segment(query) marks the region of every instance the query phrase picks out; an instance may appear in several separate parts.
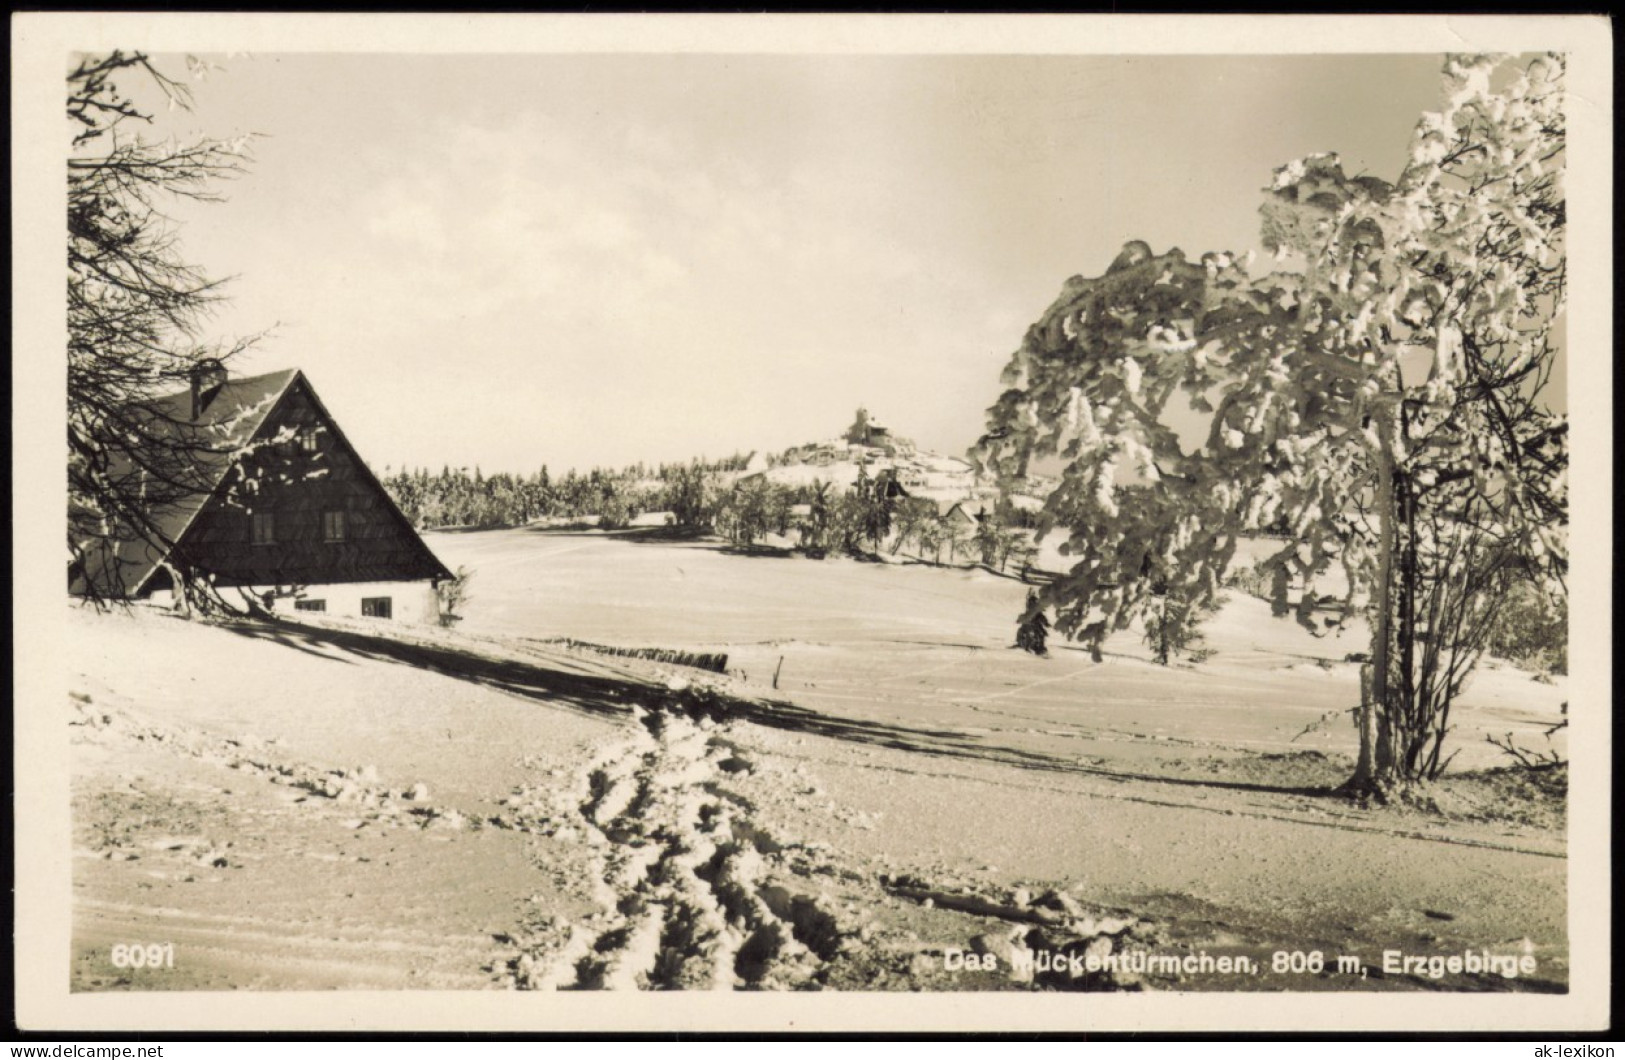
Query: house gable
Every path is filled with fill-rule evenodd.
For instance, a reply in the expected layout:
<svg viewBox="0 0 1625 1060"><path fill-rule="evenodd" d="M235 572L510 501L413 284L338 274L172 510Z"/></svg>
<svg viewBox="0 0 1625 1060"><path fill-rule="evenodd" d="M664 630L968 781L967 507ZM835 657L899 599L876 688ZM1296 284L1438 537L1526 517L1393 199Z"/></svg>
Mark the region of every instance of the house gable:
<svg viewBox="0 0 1625 1060"><path fill-rule="evenodd" d="M302 374L297 374L255 433L248 453L233 464L171 551L177 563L209 572L218 586L275 585L279 586L450 578L450 572L430 551L338 427Z"/></svg>
<svg viewBox="0 0 1625 1060"><path fill-rule="evenodd" d="M191 472L198 487L151 512L158 544L136 536L87 542L80 557L70 565L70 592L137 597L166 583L165 560L208 573L217 585L284 585L409 581L451 577L356 452L301 372L291 370L229 380L218 386L201 409L190 391L173 394L154 403L153 415L196 451Z"/></svg>
<svg viewBox="0 0 1625 1060"><path fill-rule="evenodd" d="M173 439L177 453L160 461L167 482L162 499L155 499L148 511L150 540L127 527L117 527L107 536L77 543L76 557L69 567L71 593L118 598L141 595L160 574L161 565L215 492L237 454L254 437L299 373L293 369L253 377L233 378L212 388L207 406L198 409L193 392L183 391L157 399L147 409L152 436ZM144 460L135 452L111 452L108 456L112 477L141 476Z"/></svg>

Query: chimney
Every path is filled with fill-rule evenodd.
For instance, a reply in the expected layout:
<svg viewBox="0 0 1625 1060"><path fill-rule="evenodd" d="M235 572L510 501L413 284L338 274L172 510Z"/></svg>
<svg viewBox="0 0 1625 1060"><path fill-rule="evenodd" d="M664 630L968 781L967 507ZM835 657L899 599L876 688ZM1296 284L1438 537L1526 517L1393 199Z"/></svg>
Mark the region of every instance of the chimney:
<svg viewBox="0 0 1625 1060"><path fill-rule="evenodd" d="M227 372L221 361L213 358L207 358L198 361L191 369L191 420L196 421L226 382Z"/></svg>

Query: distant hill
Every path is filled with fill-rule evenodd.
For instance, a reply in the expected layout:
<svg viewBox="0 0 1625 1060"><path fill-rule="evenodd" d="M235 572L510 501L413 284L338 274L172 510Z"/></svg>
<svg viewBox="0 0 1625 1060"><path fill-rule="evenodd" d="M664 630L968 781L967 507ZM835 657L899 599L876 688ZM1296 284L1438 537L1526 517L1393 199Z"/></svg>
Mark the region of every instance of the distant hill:
<svg viewBox="0 0 1625 1060"><path fill-rule="evenodd" d="M973 513L982 505L991 506L998 495L997 485L977 473L967 460L920 448L910 439L895 433L864 408L858 408L853 424L840 434L783 451L768 467L755 460L735 481L758 477L774 484L793 488L810 486L814 481L826 482L838 489L851 488L863 466L871 477L886 469L895 469L898 481L910 495L931 499L945 512L955 504L963 504ZM1049 480L1033 480L1033 497L1016 496L1017 507L1034 508L1053 485Z"/></svg>

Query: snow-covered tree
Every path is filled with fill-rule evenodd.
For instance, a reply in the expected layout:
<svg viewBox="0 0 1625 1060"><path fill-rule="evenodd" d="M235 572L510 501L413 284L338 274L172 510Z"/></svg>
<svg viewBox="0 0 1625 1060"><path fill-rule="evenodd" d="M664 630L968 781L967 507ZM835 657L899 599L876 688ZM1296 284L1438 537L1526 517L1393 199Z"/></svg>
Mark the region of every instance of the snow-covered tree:
<svg viewBox="0 0 1625 1060"><path fill-rule="evenodd" d="M974 541L974 529L964 521L945 518L943 522L942 540L948 549L948 563L955 564L959 557L970 549Z"/></svg>
<svg viewBox="0 0 1625 1060"><path fill-rule="evenodd" d="M831 494L831 483L814 478L808 491L808 512L799 530L799 544L805 551L821 552L827 545L836 504Z"/></svg>
<svg viewBox="0 0 1625 1060"><path fill-rule="evenodd" d="M131 130L152 121L151 108L137 102L139 88L150 89L172 109L190 107L190 87L165 75L143 54L114 51L106 55L76 57L67 76L66 110L72 135L67 165L67 308L68 542L77 562L84 565L95 551L102 567L112 566L120 541L144 540L166 552L163 511L190 498L211 479L204 465L218 457L222 442L166 410L160 398L188 387L193 371L209 360L225 361L248 343L217 343L203 337L204 322L220 294L218 283L184 260L164 209L173 199L215 200L219 183L242 171L248 141L157 142ZM119 578L85 580L87 594L119 594ZM175 568L184 598L203 588L193 571ZM210 66L190 59L192 74L202 76Z"/></svg>
<svg viewBox="0 0 1625 1060"><path fill-rule="evenodd" d="M667 475L666 506L672 514L674 525L688 532L703 533L710 531L718 500L720 489L716 475L696 462L678 467Z"/></svg>
<svg viewBox="0 0 1625 1060"><path fill-rule="evenodd" d="M715 519L717 529L727 536L734 544L748 547L771 531L779 523L781 510L788 505L783 491L761 476L754 476L739 482L720 504Z"/></svg>
<svg viewBox="0 0 1625 1060"><path fill-rule="evenodd" d="M936 547L938 520L938 512L935 504L927 498L910 496L901 499L895 506L895 532L891 549L893 555L897 554L912 540L922 557Z"/></svg>
<svg viewBox="0 0 1625 1060"><path fill-rule="evenodd" d="M870 477L866 464L860 463L851 496L861 537L869 542L871 549L878 550L884 541L891 535L897 502L893 490L895 483L894 472L887 470L874 477Z"/></svg>
<svg viewBox="0 0 1625 1060"><path fill-rule="evenodd" d="M1026 651L1040 656L1047 655L1047 639L1049 628L1049 623L1036 590L1028 590L1025 611L1018 625L1017 638L1017 646Z"/></svg>
<svg viewBox="0 0 1625 1060"><path fill-rule="evenodd" d="M1345 175L1335 155L1313 156L1277 169L1262 206L1263 240L1282 268L1257 277L1234 255L1214 252L1196 262L1131 243L1103 277L1070 279L1009 363L978 459L1008 485L1020 481L1035 458L1059 458L1065 468L1040 517L1040 531L1064 529L1074 568L1042 593L1063 633L1093 643L1149 614L1163 591L1197 603L1214 599L1241 534L1284 523L1291 537L1267 562L1275 607L1322 633L1314 610L1335 587L1344 620L1365 611L1372 629L1370 693L1358 716L1362 754L1350 788L1367 794L1438 775L1450 706L1481 652L1505 575L1534 576L1547 594L1562 595L1567 561L1566 421L1542 394L1560 347L1565 285L1563 59L1471 56L1446 60L1443 109L1421 117L1398 182ZM1208 418L1204 441L1187 447L1169 422L1185 409Z"/></svg>
<svg viewBox="0 0 1625 1060"><path fill-rule="evenodd" d="M974 534L973 541L980 555L981 562L988 567L1003 570L1008 560L1017 547L1018 540L1011 526L1013 511L1009 504L1002 500L990 511L985 509L980 512Z"/></svg>
<svg viewBox="0 0 1625 1060"><path fill-rule="evenodd" d="M460 564L453 578L437 581L435 585L438 607L438 618L440 625L448 627L453 626L464 617L459 612L462 606L471 599L469 585L475 573Z"/></svg>
<svg viewBox="0 0 1625 1060"><path fill-rule="evenodd" d="M932 509L920 522L913 532L921 559L930 558L933 563L941 564L941 550L947 539L947 526L932 504Z"/></svg>

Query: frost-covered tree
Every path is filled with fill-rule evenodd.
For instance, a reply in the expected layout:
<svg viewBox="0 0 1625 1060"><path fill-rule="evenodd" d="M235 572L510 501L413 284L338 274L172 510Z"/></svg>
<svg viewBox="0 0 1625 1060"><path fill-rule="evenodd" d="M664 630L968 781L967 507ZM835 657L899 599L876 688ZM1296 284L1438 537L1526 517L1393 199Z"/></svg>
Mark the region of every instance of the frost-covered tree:
<svg viewBox="0 0 1625 1060"><path fill-rule="evenodd" d="M896 506L896 499L893 493L895 482L892 472L886 471L877 476L870 477L866 464L861 463L850 495L860 537L869 543L870 547L877 550L891 533Z"/></svg>
<svg viewBox="0 0 1625 1060"><path fill-rule="evenodd" d="M1018 625L1017 638L1017 646L1026 651L1040 656L1047 655L1047 639L1049 628L1049 623L1036 589L1028 591L1025 611Z"/></svg>
<svg viewBox="0 0 1625 1060"><path fill-rule="evenodd" d="M935 504L927 498L910 496L901 499L895 506L895 532L891 553L896 556L910 541L914 542L922 557L935 548L938 513Z"/></svg>
<svg viewBox="0 0 1625 1060"><path fill-rule="evenodd" d="M1154 602L1143 618L1144 638L1156 662L1164 666L1170 666L1176 656L1185 655L1195 661L1202 661L1212 653L1206 646L1202 628L1203 622L1217 612L1217 603L1191 600L1170 589L1166 582L1153 582L1152 591Z"/></svg>
<svg viewBox="0 0 1625 1060"><path fill-rule="evenodd" d="M808 513L799 528L799 544L805 551L820 552L827 546L836 501L831 494L831 483L814 478L808 491Z"/></svg>
<svg viewBox="0 0 1625 1060"><path fill-rule="evenodd" d="M604 530L619 530L627 528L639 513L630 499L624 494L617 491L607 491L598 504L596 514L598 518L597 527Z"/></svg>
<svg viewBox="0 0 1625 1060"><path fill-rule="evenodd" d="M676 468L667 475L666 506L672 514L674 525L684 530L697 533L709 532L715 513L720 491L717 476L697 462Z"/></svg>
<svg viewBox="0 0 1625 1060"><path fill-rule="evenodd" d="M454 626L463 617L459 612L463 605L471 599L469 585L475 573L460 564L453 578L436 582L435 589L438 605L438 618L440 625L448 627Z"/></svg>
<svg viewBox="0 0 1625 1060"><path fill-rule="evenodd" d="M948 563L955 564L959 556L969 550L974 541L974 529L961 520L945 518L943 524L942 539L948 548Z"/></svg>
<svg viewBox="0 0 1625 1060"><path fill-rule="evenodd" d="M67 310L68 542L78 568L113 566L121 542L143 540L166 552L164 511L191 498L210 478L204 466L219 457L220 435L204 433L166 409L160 398L188 387L193 371L208 361L226 361L248 342L216 343L203 336L206 319L220 296L219 284L183 258L165 207L176 199L216 201L219 183L241 172L248 140L180 143L147 140L134 129L152 122L151 107L136 102L140 91L150 90L171 109L191 106L189 86L164 74L144 54L115 51L105 55L76 57L67 76L66 110L72 135L67 162ZM119 578L85 579L87 595L119 595ZM184 599L202 591L201 580L190 570L174 569ZM199 60L188 60L193 75L201 76L210 68Z"/></svg>
<svg viewBox="0 0 1625 1060"><path fill-rule="evenodd" d="M778 523L780 510L787 504L783 492L761 476L754 476L737 484L720 505L715 520L718 529L737 545L748 547L767 534Z"/></svg>
<svg viewBox="0 0 1625 1060"><path fill-rule="evenodd" d="M1003 569L1017 545L1017 538L1011 527L1013 510L1008 503L1002 500L990 511L984 509L980 512L973 539L983 564L990 568Z"/></svg>
<svg viewBox="0 0 1625 1060"><path fill-rule="evenodd" d="M933 505L931 510L920 522L914 533L920 556L923 560L928 557L935 563L941 564L941 549L947 538L947 527Z"/></svg>
<svg viewBox="0 0 1625 1060"><path fill-rule="evenodd" d="M1132 243L1103 277L1070 279L1009 363L978 459L1008 485L1020 481L1034 458L1060 458L1065 470L1041 513L1039 530L1063 529L1074 567L1042 593L1063 633L1093 643L1149 614L1163 591L1197 603L1214 599L1241 534L1284 524L1291 536L1266 562L1276 609L1323 633L1314 610L1325 592L1336 589L1344 621L1364 611L1373 632L1369 693L1359 713L1360 757L1350 790L1377 794L1439 774L1451 703L1471 674L1511 573L1534 579L1546 595L1562 596L1567 562L1566 417L1551 410L1543 391L1558 353L1565 291L1563 59L1469 56L1446 60L1444 108L1421 118L1398 182L1345 175L1335 155L1309 157L1276 170L1262 209L1263 240L1283 267L1257 277L1233 254L1208 254L1197 262ZM1204 441L1187 447L1169 421L1185 408L1208 419Z"/></svg>

